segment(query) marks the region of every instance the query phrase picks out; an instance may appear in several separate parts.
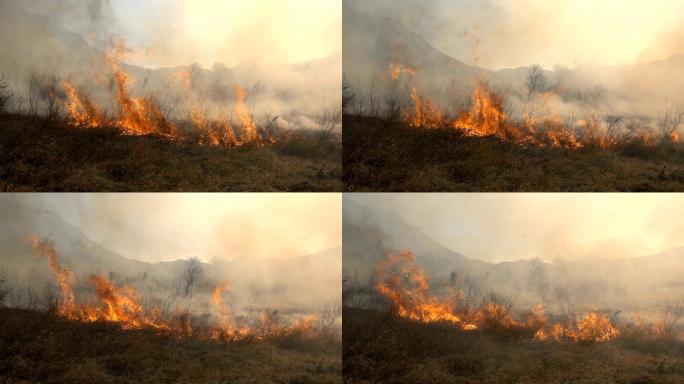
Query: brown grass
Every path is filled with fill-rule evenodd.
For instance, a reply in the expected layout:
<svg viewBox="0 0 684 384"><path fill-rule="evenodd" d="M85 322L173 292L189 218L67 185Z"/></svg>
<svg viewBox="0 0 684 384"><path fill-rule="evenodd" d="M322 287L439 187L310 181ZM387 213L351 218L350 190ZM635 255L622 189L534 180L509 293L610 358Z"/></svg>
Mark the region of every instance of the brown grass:
<svg viewBox="0 0 684 384"><path fill-rule="evenodd" d="M465 137L457 131L449 129L428 130L411 128L400 122L376 118L344 116L343 180L348 191L604 191L684 191L684 144L665 142L656 146L647 146L638 142L628 142L614 149L586 148L574 151L560 149L523 147L490 137Z"/></svg>
<svg viewBox="0 0 684 384"><path fill-rule="evenodd" d="M504 338L484 332L462 332L446 324L425 324L397 318L389 312L377 312L346 308L344 312L343 371L346 383L543 383L547 384L574 383L674 384L684 382L684 347L681 342L672 343L669 348L645 351L634 347L635 340L616 340L605 343L538 342L527 337L513 337Z"/></svg>
<svg viewBox="0 0 684 384"><path fill-rule="evenodd" d="M227 343L159 335L150 330L123 331L117 325L109 323L81 323L62 319L46 313L11 309L0 309L0 382L7 383L280 383L342 383L339 342L322 344L314 339L309 347L301 340L294 349L282 341Z"/></svg>
<svg viewBox="0 0 684 384"><path fill-rule="evenodd" d="M104 128L82 129L66 126L62 123L41 118L11 115L0 116L0 191L252 191L341 191L341 145L339 140L329 139L323 142L314 134L289 135L276 144L263 147L245 147L229 149L201 146L186 142L175 142L156 136L121 136L114 129Z"/></svg>

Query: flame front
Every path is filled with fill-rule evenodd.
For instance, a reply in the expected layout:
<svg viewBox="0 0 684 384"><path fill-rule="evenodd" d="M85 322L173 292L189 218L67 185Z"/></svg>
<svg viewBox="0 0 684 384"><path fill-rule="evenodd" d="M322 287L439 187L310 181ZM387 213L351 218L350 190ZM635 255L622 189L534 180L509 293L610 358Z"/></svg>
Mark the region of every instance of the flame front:
<svg viewBox="0 0 684 384"><path fill-rule="evenodd" d="M549 91L531 95L526 104L520 120L515 120L505 112L503 97L495 93L482 81L478 81L473 91L471 107L457 113L455 118L449 118L442 110L426 97L420 95L416 87L412 88L410 92L413 108L404 112L405 121L410 127L431 129L440 128L452 128L467 136L490 136L524 146L548 147L575 150L589 146L604 148L610 148L620 144L617 136L609 130L603 130L600 122L595 114L587 119L579 119L572 123L564 123L551 102L557 96ZM416 68L390 63L389 78L393 81L397 81L402 73L417 74ZM656 132L641 132L638 137L630 137L652 145L657 142ZM671 141L680 141L680 134L676 131L667 135Z"/></svg>
<svg viewBox="0 0 684 384"><path fill-rule="evenodd" d="M423 322L449 322L460 326L464 325L461 318L453 313L453 303L438 300L430 294L428 278L415 263L414 256L411 252L406 251L390 255L376 265L375 270L379 280L376 286L377 291L389 299L395 307L397 312L400 316Z"/></svg>
<svg viewBox="0 0 684 384"><path fill-rule="evenodd" d="M68 319L86 322L104 321L118 323L124 329L138 329L147 328L179 335L190 335L200 338L208 338L224 341L237 341L247 339L263 340L267 338L292 333L296 333L305 337L315 336L314 326L317 316L307 316L287 324L281 323L277 316L270 312L259 318L258 326L237 325L230 308L222 299L229 286L227 282L214 287L211 297L215 308L219 314L215 326L193 329L191 318L186 312L175 316L164 315L156 305L146 309L141 303L139 294L132 288L127 286L119 287L107 278L96 275L90 276L89 282L94 289L98 304L88 304L78 303L72 285L73 274L59 264L56 251L52 243L42 241L36 236L31 236L29 240L36 255L40 257L46 257L52 274L58 284L62 300L57 303L57 314Z"/></svg>
<svg viewBox="0 0 684 384"><path fill-rule="evenodd" d="M97 107L95 103L83 92L67 81L62 82L67 97L65 108L71 124L80 127L95 127L110 126L118 128L123 134L132 135L156 134L175 140L188 139L188 135L182 131L166 117L156 99L149 95L145 97L134 97L131 93L132 76L124 70L123 61L134 53L121 38L112 40L110 49L104 54L104 62L111 76L115 92L114 98L116 103L113 118L107 118L106 113ZM260 134L247 105L247 91L238 85L234 86L235 100L231 112L236 115L243 133L238 141L232 125L225 112L219 120L210 119L202 109L191 89L192 78L191 69L171 73L170 78L181 83L189 104L188 120L198 129L197 143L201 145L232 147L254 143L261 145L275 142L270 136L266 139Z"/></svg>
<svg viewBox="0 0 684 384"><path fill-rule="evenodd" d="M64 79L63 86L68 98L66 105L66 111L73 125L84 127L100 127L104 125L104 115L85 95L80 92L69 82Z"/></svg>
<svg viewBox="0 0 684 384"><path fill-rule="evenodd" d="M488 302L473 310L464 301L461 292L451 292L451 300L438 299L431 292L428 278L416 263L414 254L408 250L391 254L376 264L375 271L378 282L375 287L378 292L389 300L395 313L401 317L425 323L434 323L438 322L451 324L464 331L484 330L499 334L517 334L521 332L528 333L538 340L577 341L605 342L620 336L620 332L606 316L592 311L583 318L567 327L559 323L553 323L550 327L542 305L536 305L525 315L517 317L511 309L501 303Z"/></svg>
<svg viewBox="0 0 684 384"><path fill-rule="evenodd" d="M59 265L57 258L57 254L53 244L43 242L36 236L31 236L29 239L33 247L34 253L37 256L47 258L51 273L57 282L64 301L58 307L58 314L69 317L72 314L76 312L76 306L74 292L71 283L71 276L70 272Z"/></svg>

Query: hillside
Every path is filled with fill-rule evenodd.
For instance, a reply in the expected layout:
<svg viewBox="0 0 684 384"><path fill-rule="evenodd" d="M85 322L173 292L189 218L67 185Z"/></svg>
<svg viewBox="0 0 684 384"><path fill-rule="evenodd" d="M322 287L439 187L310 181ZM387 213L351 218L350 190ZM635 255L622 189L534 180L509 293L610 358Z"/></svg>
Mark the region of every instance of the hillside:
<svg viewBox="0 0 684 384"><path fill-rule="evenodd" d="M338 103L341 72L341 58L338 54L327 57L296 63L267 66L263 63L249 62L240 63L232 67L217 63L207 69L191 62L171 67L150 68L124 63L120 65L131 78L130 86L132 94L157 97L165 109L179 115L188 114L193 106L186 103L196 99L201 100L203 109L211 110L224 106L233 96L233 87L237 85L249 90L255 100L250 100L250 107L260 119L263 114L278 115L281 124L294 127L301 125L310 129L316 129L316 119L322 110ZM20 99L26 104L31 92L36 99L36 88L58 84L65 80L87 91L101 106L111 106L111 89L105 89L101 86L108 82L108 64L105 55L112 47L100 41L100 46L94 46L83 36L70 30L58 20L50 16L29 13L11 2L0 4L0 40L3 50L0 60L0 76L8 82L15 97L15 104ZM145 47L128 47L131 59L141 56ZM181 77L187 74L191 76L190 84L184 84ZM30 37L33 44L27 44L16 36Z"/></svg>
<svg viewBox="0 0 684 384"><path fill-rule="evenodd" d="M150 329L123 331L118 325L109 323L80 323L37 312L0 308L0 382L80 383L149 383L172 382L180 383L215 382L248 383L341 383L341 362L339 342L323 339L275 338L265 342L247 341L236 343L227 343L157 334Z"/></svg>
<svg viewBox="0 0 684 384"><path fill-rule="evenodd" d="M336 137L322 136L313 132L284 136L277 144L260 147L224 149L168 140L153 136L122 136L113 129L103 128L79 129L41 118L13 115L0 115L0 190L7 192L30 191L112 192L143 191L149 192L160 191L340 191L341 164L340 160L341 144Z"/></svg>
<svg viewBox="0 0 684 384"><path fill-rule="evenodd" d="M545 148L525 147L490 137L467 137L454 129L416 129L401 122L347 115L344 120L343 181L347 191L400 191L405 192L492 191L520 192L607 191L637 192L650 191L684 191L684 151L680 142L651 146L636 142L626 142L617 148L606 149L592 148L570 151L560 148Z"/></svg>
<svg viewBox="0 0 684 384"><path fill-rule="evenodd" d="M465 27L430 13L430 8L407 2L398 5L391 2L382 2L372 5L344 2L344 75L357 94L365 98L368 104L371 92L382 104L386 94L410 103L409 95L393 94L407 83L430 96L430 100L448 110L458 106L471 95L473 88L478 81L485 82L508 99L509 108L515 109L524 101L529 67L505 68L496 70L469 65L451 56L426 39L421 32L439 41L440 32L453 47L454 32L458 31L462 36ZM655 116L661 114L667 105L681 102L681 90L684 85L684 76L681 70L684 55L676 55L659 61L627 65L611 66L582 63L572 68L558 67L543 71L549 87L560 98L554 107L562 114L596 113L627 116ZM400 75L398 85L388 79L390 64L411 66L417 71L404 79ZM476 52L478 46L457 49ZM374 10L364 12L354 5ZM466 44L467 39L464 35L461 43ZM359 106L370 110L374 106Z"/></svg>
<svg viewBox="0 0 684 384"><path fill-rule="evenodd" d="M497 263L492 263L471 259L441 245L432 239L420 229L409 224L406 219L392 213L359 204L347 198L344 202L344 246L343 272L347 282L345 289L349 295L361 295L367 300L367 285L372 280L376 263L385 258L387 254L401 250L411 250L416 256L416 262L429 278L431 287L438 292L443 288L456 284L462 290L475 292L477 297L483 297L492 292L509 298L517 307L529 307L541 302L550 309L563 310L569 307L579 309L610 308L627 312L639 310L656 310L667 303L684 295L684 249L679 248L653 255L628 259L603 259L600 254L575 260L548 262L524 259ZM346 302L355 301L348 296ZM553 255L549 255L549 260L554 260Z"/></svg>
<svg viewBox="0 0 684 384"><path fill-rule="evenodd" d="M425 324L397 318L389 313L347 309L344 312L343 374L347 383L414 383L437 382L480 383L546 383L550 384L573 383L675 384L684 381L684 343L675 341L643 338L637 336L600 343L541 342L518 336L499 336L485 332L463 332L444 324Z"/></svg>
<svg viewBox="0 0 684 384"><path fill-rule="evenodd" d="M89 238L78 228L71 226L58 215L48 210L26 206L18 201L13 204L3 204L0 208L0 224L3 229L0 234L0 269L14 286L14 291L19 298L23 297L28 285L41 287L53 284L54 279L44 259L36 258L27 237L34 235L53 241L58 254L58 262L72 273L78 287L88 290L87 278L93 274L112 277L119 282L124 282L138 288L143 295L160 296L173 295L187 264L186 260L167 261L152 263L131 259L106 248ZM307 313L316 312L339 297L342 257L340 248L334 248L307 255L264 259L236 254L233 260L216 260L211 263L201 263L205 273L206 286L201 289L211 291L218 284L229 282L235 304L252 307L257 310L272 308L291 309Z"/></svg>

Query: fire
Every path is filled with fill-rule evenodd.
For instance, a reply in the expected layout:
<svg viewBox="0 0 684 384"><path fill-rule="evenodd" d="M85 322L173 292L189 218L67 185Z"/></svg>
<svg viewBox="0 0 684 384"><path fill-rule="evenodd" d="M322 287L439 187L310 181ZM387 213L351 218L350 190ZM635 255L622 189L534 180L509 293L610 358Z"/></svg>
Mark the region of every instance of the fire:
<svg viewBox="0 0 684 384"><path fill-rule="evenodd" d="M410 126L418 128L435 128L450 127L462 133L466 136L491 136L523 145L531 145L541 147L557 147L569 149L577 149L583 146L574 134L561 123L558 116L550 117L546 116L540 119L529 113L524 114L524 121L520 123L513 122L504 110L504 102L503 98L494 93L482 82L478 82L473 93L473 102L470 109L459 112L455 119L447 119L443 113L428 100L421 98L415 88L411 90L411 98L414 104L414 111L407 114L407 121Z"/></svg>
<svg viewBox="0 0 684 384"><path fill-rule="evenodd" d="M376 263L375 270L379 281L376 285L377 291L389 299L394 306L399 316L422 322L449 322L460 327L464 326L462 319L454 313L454 303L439 300L431 295L428 278L416 264L413 253L406 251L389 255L386 259Z"/></svg>
<svg viewBox="0 0 684 384"><path fill-rule="evenodd" d="M37 236L33 236L29 238L36 256L42 256L47 258L51 272L58 284L62 295L63 300L62 304L58 307L58 313L61 315L68 315L75 311L75 298L71 282L71 276L70 272L59 265L56 251L52 243L47 243L41 242Z"/></svg>
<svg viewBox="0 0 684 384"><path fill-rule="evenodd" d="M587 119L579 119L572 123L565 123L556 109L553 100L557 97L552 91L533 94L524 107L521 120L516 120L505 111L505 101L503 97L495 93L483 81L478 81L472 95L472 106L457 113L455 118L450 118L437 106L427 98L421 95L415 87L410 90L410 97L413 103L413 108L404 111L404 119L410 127L431 129L440 128L452 128L467 136L491 136L523 146L547 147L574 150L586 147L613 148L619 144L619 137L599 121L595 114ZM395 82L402 73L416 74L417 69L391 63L388 76ZM636 136L633 131L628 138L639 140L647 144L656 144L657 138L653 132L643 132ZM667 136L673 141L680 141L679 133L675 131Z"/></svg>
<svg viewBox="0 0 684 384"><path fill-rule="evenodd" d="M124 68L123 61L135 53L127 47L123 39L117 38L112 40L110 49L104 54L104 60L115 87L114 98L116 102L115 117L109 119L85 93L80 91L69 82L64 80L63 85L67 98L65 105L70 123L75 126L98 127L109 125L120 129L121 133L129 135L140 135L155 134L176 140L187 139L188 135L180 131L174 123L166 117L157 101L152 96L134 97L131 93L133 78ZM240 122L242 134L239 140L229 119L224 117L218 120L210 119L202 109L191 89L192 77L191 69L171 73L171 78L178 81L183 85L189 104L188 120L198 129L199 135L195 137L198 144L203 145L233 147L253 143L260 145L275 142L270 138L264 139L259 132L246 103L247 91L238 85L235 86L235 100L232 111Z"/></svg>
<svg viewBox="0 0 684 384"><path fill-rule="evenodd" d="M389 65L389 70L392 81L397 81L401 74L404 73L408 75L416 75L416 68L412 66L393 63Z"/></svg>
<svg viewBox="0 0 684 384"><path fill-rule="evenodd" d="M567 327L559 323L553 323L549 329L541 328L535 333L536 340L545 340L552 339L558 341L572 341L576 342L580 341L603 342L612 340L620 336L620 330L612 324L612 322L604 314L600 314L594 311L592 311L583 318Z"/></svg>
<svg viewBox="0 0 684 384"><path fill-rule="evenodd" d="M413 127L436 128L442 127L446 121L443 115L431 102L420 97L415 87L411 92L411 98L413 101L415 106L414 113L408 116L409 124Z"/></svg>
<svg viewBox="0 0 684 384"><path fill-rule="evenodd" d="M126 286L118 286L104 276L92 275L88 280L94 290L97 304L78 303L72 284L73 277L70 271L62 267L58 261L57 253L52 243L42 241L36 236L31 236L29 240L36 255L47 258L50 269L60 289L61 299L57 304L57 314L62 317L83 322L105 321L119 324L123 330L145 328L181 336L191 336L201 338L209 338L222 341L236 341L248 339L261 340L294 332L304 337L315 337L315 328L316 316L307 316L288 323L281 322L274 312L268 312L261 316L256 327L236 324L231 309L222 299L229 287L229 283L224 283L216 286L213 291L211 297L214 306L218 313L215 325L210 327L193 327L192 317L186 311L175 315L164 314L157 306L146 308L142 305L139 294L133 288Z"/></svg>
<svg viewBox="0 0 684 384"><path fill-rule="evenodd" d="M234 91L235 95L235 100L234 111L242 125L242 143L255 143L262 144L263 140L257 129L256 124L253 122L251 114L246 104L247 93L244 88L243 88L236 84Z"/></svg>
<svg viewBox="0 0 684 384"><path fill-rule="evenodd" d="M136 329L146 327L160 329L168 329L169 326L160 321L155 320L148 316L137 298L137 294L133 289L126 287L121 288L117 287L107 279L103 277L92 275L89 280L95 288L98 298L103 305L99 308L88 311L95 319L100 320L122 323L124 329L131 328ZM156 307L153 312L158 313Z"/></svg>
<svg viewBox="0 0 684 384"><path fill-rule="evenodd" d="M559 323L554 323L549 327L543 306L539 305L532 307L528 314L517 317L510 308L502 303L488 302L473 310L462 300L463 296L460 292L453 292L450 300L439 299L431 293L428 278L416 263L414 254L409 251L397 252L376 263L375 270L378 281L375 287L380 294L387 298L398 316L423 323L448 323L464 331L484 330L500 334L513 334L526 333L538 340L577 341L603 342L611 340L619 336L620 332L606 316L592 311L583 318L567 327Z"/></svg>
<svg viewBox="0 0 684 384"><path fill-rule="evenodd" d="M80 92L69 82L65 80L63 82L63 86L66 92L68 99L66 106L66 111L73 125L84 127L101 127L104 123L104 115L85 95Z"/></svg>
<svg viewBox="0 0 684 384"><path fill-rule="evenodd" d="M175 126L168 122L154 99L150 97L142 98L134 98L130 96L129 88L131 80L129 75L121 67L122 60L131 55L133 51L126 47L125 42L121 38L113 40L112 46L105 56L108 65L116 83L116 98L121 110L121 116L116 125L120 127L127 133L135 135L141 135L155 133L175 137L179 136Z"/></svg>
<svg viewBox="0 0 684 384"><path fill-rule="evenodd" d="M501 98L489 91L483 83L478 83L474 92L474 102L472 108L468 111L461 112L460 116L451 122L452 126L472 136L487 136L491 135L503 138L507 137L506 128L507 115L503 111L503 101Z"/></svg>

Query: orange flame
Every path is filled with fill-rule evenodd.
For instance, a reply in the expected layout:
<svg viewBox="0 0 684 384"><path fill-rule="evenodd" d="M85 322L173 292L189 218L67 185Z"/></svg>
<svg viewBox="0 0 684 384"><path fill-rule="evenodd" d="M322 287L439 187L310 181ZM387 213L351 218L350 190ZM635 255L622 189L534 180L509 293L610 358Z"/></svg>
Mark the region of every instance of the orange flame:
<svg viewBox="0 0 684 384"><path fill-rule="evenodd" d="M244 88L236 85L234 90L235 94L235 100L234 111L241 123L242 127L242 138L241 142L245 144L248 143L263 143L263 140L257 131L256 124L253 122L251 114L246 104L247 93Z"/></svg>
<svg viewBox="0 0 684 384"><path fill-rule="evenodd" d="M413 253L406 251L388 255L386 259L376 263L375 270L379 280L376 286L377 291L391 301L400 316L423 322L449 322L460 326L464 325L462 319L453 312L454 303L439 300L430 295L428 278L416 264ZM395 271L390 273L391 269Z"/></svg>
<svg viewBox="0 0 684 384"><path fill-rule="evenodd" d="M146 310L140 301L138 293L130 287L118 287L109 280L101 276L94 275L88 278L95 291L99 304L95 305L77 303L73 288L71 284L72 276L70 272L59 265L55 248L51 243L41 241L36 235L29 238L36 255L47 258L52 273L59 286L62 300L58 305L57 314L68 319L87 322L106 321L120 324L122 329L134 329L149 328L178 335L192 335L200 338L204 337L224 341L237 341L249 338L259 340L295 332L304 337L311 337L315 335L314 326L317 316L307 316L285 325L270 311L261 317L257 328L235 324L230 309L223 301L222 296L229 287L227 283L219 285L212 291L212 301L220 313L219 324L213 327L193 329L191 316L183 312L174 319L164 317L159 308L153 306Z"/></svg>
<svg viewBox="0 0 684 384"><path fill-rule="evenodd" d="M72 123L77 126L88 127L101 127L104 123L104 115L85 95L80 92L69 82L64 79L63 85L68 98L66 106L66 111Z"/></svg>
<svg viewBox="0 0 684 384"><path fill-rule="evenodd" d="M57 254L53 244L51 243L42 242L37 236L31 236L29 239L33 247L34 253L37 256L43 256L47 258L51 272L58 284L62 295L62 303L58 307L58 313L61 315L68 315L75 312L75 306L76 308L74 292L71 283L71 272L61 267L58 262L57 258Z"/></svg>
<svg viewBox="0 0 684 384"><path fill-rule="evenodd" d="M548 329L540 328L535 334L535 338L539 340L546 340L551 338L557 341L580 341L603 342L612 340L620 336L620 332L604 314L600 314L592 311L583 318L567 327L559 323L555 323Z"/></svg>
<svg viewBox="0 0 684 384"><path fill-rule="evenodd" d="M392 81L397 81L401 74L404 73L408 75L416 75L416 68L412 66L406 65L390 63L389 67L389 71L390 75Z"/></svg>
<svg viewBox="0 0 684 384"><path fill-rule="evenodd" d="M173 139L181 139L185 137L172 122L167 119L156 100L150 96L141 98L132 96L130 91L132 78L124 69L122 61L135 53L125 45L124 39L117 38L112 40L110 49L104 55L105 61L115 83L115 97L118 108L118 116L110 122L106 121L105 116L85 94L78 91L69 81L64 81L63 85L68 98L66 102L66 111L72 124L76 126L99 127L109 124L120 129L124 134L135 135L157 134ZM235 102L233 109L242 127L242 138L238 140L228 118L220 121L209 120L206 115L191 96L191 70L175 72L171 76L182 83L190 101L189 119L199 131L198 144L205 145L232 147L252 143L260 145L274 142L272 138L265 139L260 135L246 104L247 92L240 86L235 86Z"/></svg>
<svg viewBox="0 0 684 384"><path fill-rule="evenodd" d="M497 302L489 302L472 311L461 300L463 296L460 292L452 293L453 300L440 300L431 293L428 278L416 263L414 254L408 250L393 254L376 263L375 270L378 281L375 289L390 301L395 312L398 316L416 321L427 323L443 322L451 324L464 331L472 331L480 329L504 334L525 331L538 340L579 341L603 342L619 337L620 332L605 315L592 312L568 328L557 322L547 328L547 321L542 305L534 306L528 314L520 319L507 307Z"/></svg>

